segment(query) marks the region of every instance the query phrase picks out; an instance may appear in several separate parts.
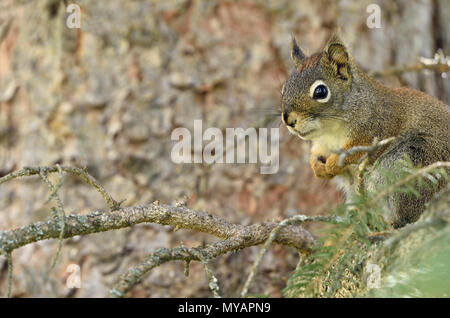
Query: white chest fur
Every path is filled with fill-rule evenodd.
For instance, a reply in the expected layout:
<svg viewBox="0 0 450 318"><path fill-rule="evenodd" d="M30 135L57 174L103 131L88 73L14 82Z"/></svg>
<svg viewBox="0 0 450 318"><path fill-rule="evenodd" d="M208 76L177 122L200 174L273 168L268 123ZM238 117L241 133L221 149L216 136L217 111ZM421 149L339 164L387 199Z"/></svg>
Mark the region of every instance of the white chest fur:
<svg viewBox="0 0 450 318"><path fill-rule="evenodd" d="M348 140L347 134L347 130L343 122L334 120L332 121L321 121L321 128L311 136L312 146L312 152L321 154L326 157L327 157L333 153L331 152L341 149Z"/></svg>

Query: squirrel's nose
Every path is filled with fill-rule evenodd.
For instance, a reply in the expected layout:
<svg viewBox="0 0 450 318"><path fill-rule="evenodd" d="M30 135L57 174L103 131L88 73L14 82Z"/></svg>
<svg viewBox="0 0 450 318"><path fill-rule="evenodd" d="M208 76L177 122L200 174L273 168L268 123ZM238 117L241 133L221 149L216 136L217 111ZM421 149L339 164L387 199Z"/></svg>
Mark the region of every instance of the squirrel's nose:
<svg viewBox="0 0 450 318"><path fill-rule="evenodd" d="M296 119L291 116L290 118L289 115L287 112L283 112L282 115L282 120L287 126L294 127L296 123Z"/></svg>

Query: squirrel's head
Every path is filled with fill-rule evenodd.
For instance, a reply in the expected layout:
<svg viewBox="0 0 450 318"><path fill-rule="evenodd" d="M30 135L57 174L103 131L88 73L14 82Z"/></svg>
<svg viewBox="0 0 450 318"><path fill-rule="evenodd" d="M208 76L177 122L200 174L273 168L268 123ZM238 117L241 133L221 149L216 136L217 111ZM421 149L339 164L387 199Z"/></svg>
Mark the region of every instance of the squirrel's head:
<svg viewBox="0 0 450 318"><path fill-rule="evenodd" d="M281 103L282 111L281 116L289 131L306 140L312 140L322 135L327 129L341 125L345 121L343 105L346 96L350 90L352 80L351 63L350 57L345 46L338 36L334 35L329 41L324 50L308 57L301 51L294 37L292 38L291 55L295 68L282 88L282 99Z"/></svg>

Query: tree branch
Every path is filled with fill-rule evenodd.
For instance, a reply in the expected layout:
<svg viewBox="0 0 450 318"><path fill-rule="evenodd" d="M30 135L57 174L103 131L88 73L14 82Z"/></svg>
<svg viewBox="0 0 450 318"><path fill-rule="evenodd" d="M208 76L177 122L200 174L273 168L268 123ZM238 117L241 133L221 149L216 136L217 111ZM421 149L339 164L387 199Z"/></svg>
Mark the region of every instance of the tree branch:
<svg viewBox="0 0 450 318"><path fill-rule="evenodd" d="M123 274L119 278L110 291L110 297L124 297L129 290L138 283L149 272L154 268L170 261L179 260L189 263L191 261L201 261L204 259L211 259L231 251L236 251L254 245L260 244L262 242L250 240L246 240L246 236L240 233L231 239L220 241L213 244L209 244L193 248L180 247L171 249L163 248L159 249L147 257L148 258L135 267L129 269Z"/></svg>
<svg viewBox="0 0 450 318"><path fill-rule="evenodd" d="M450 72L450 58L444 55L443 51L440 49L435 53L434 58L428 58L420 57L419 63L412 65L392 68L384 71L376 72L372 73L372 76L377 77L393 76L398 76L404 73L409 72L416 72L424 70L431 70L436 71L441 73L445 73Z"/></svg>
<svg viewBox="0 0 450 318"><path fill-rule="evenodd" d="M106 213L97 211L84 215L68 215L66 221L66 227L62 237L66 238L128 227L142 223L154 223L174 226L178 228L190 229L210 234L222 239L229 239L238 234L246 239L248 246L260 244L264 242L278 223L268 222L246 226L231 223L223 219L201 211L192 210L186 207L177 207L166 205L151 204L144 206L128 207ZM49 220L44 222L39 222L12 230L0 231L0 253L5 254L13 250L28 244L47 239L60 238L61 228L58 220ZM280 244L290 246L300 250L308 250L316 240L309 232L302 228L292 226L284 228L275 241Z"/></svg>
<svg viewBox="0 0 450 318"><path fill-rule="evenodd" d="M156 266L171 260L184 260L187 264L192 260L202 261L205 265L208 260L225 253L264 243L269 237L272 231L279 226L277 222L268 222L247 226L231 223L221 218L202 211L192 210L180 203L173 206L160 204L156 201L150 205L120 208L120 203L114 200L98 182L83 169L74 167L57 165L52 167L28 167L0 178L0 184L24 176L39 175L48 186L51 192L49 200L55 197L57 202L57 210L61 213L60 217L10 230L0 231L0 253L8 257L10 277L12 278L12 264L11 255L12 251L25 245L39 241L53 238L61 240L77 236L131 227L141 223L154 223L173 226L177 229L189 229L213 235L223 240L203 247L188 249L184 247L169 249L161 249L152 254L149 259L129 271L120 277L116 286L111 292L111 296L123 296L149 271ZM64 217L64 208L57 192L62 184L62 171L79 176L101 193L112 211L106 212L95 211L85 215L72 214ZM277 230L278 235L273 241L279 244L290 246L302 251L310 250L316 239L308 231L298 226L290 225ZM205 267L206 272L213 292L218 297L218 285L214 283L214 275ZM56 185L52 185L46 174L59 172L59 178Z"/></svg>

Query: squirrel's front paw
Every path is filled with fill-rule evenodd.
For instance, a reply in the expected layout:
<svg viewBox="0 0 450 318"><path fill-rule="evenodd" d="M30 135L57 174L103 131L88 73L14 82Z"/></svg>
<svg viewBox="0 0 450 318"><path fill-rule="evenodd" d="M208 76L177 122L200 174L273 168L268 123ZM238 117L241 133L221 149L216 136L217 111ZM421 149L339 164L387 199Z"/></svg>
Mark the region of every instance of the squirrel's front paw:
<svg viewBox="0 0 450 318"><path fill-rule="evenodd" d="M329 179L333 177L333 175L329 174L327 171L326 167L326 163L327 159L323 156L311 155L310 162L311 167L314 173L317 178Z"/></svg>
<svg viewBox="0 0 450 318"><path fill-rule="evenodd" d="M327 174L332 176L333 177L337 175L339 175L343 173L345 169L345 167L340 167L338 163L339 163L339 155L337 154L332 154L326 159L325 170Z"/></svg>
<svg viewBox="0 0 450 318"><path fill-rule="evenodd" d="M333 154L326 158L320 155L312 155L310 159L310 163L315 175L317 178L330 179L337 175L342 174L345 168L338 166L339 157L337 154Z"/></svg>

